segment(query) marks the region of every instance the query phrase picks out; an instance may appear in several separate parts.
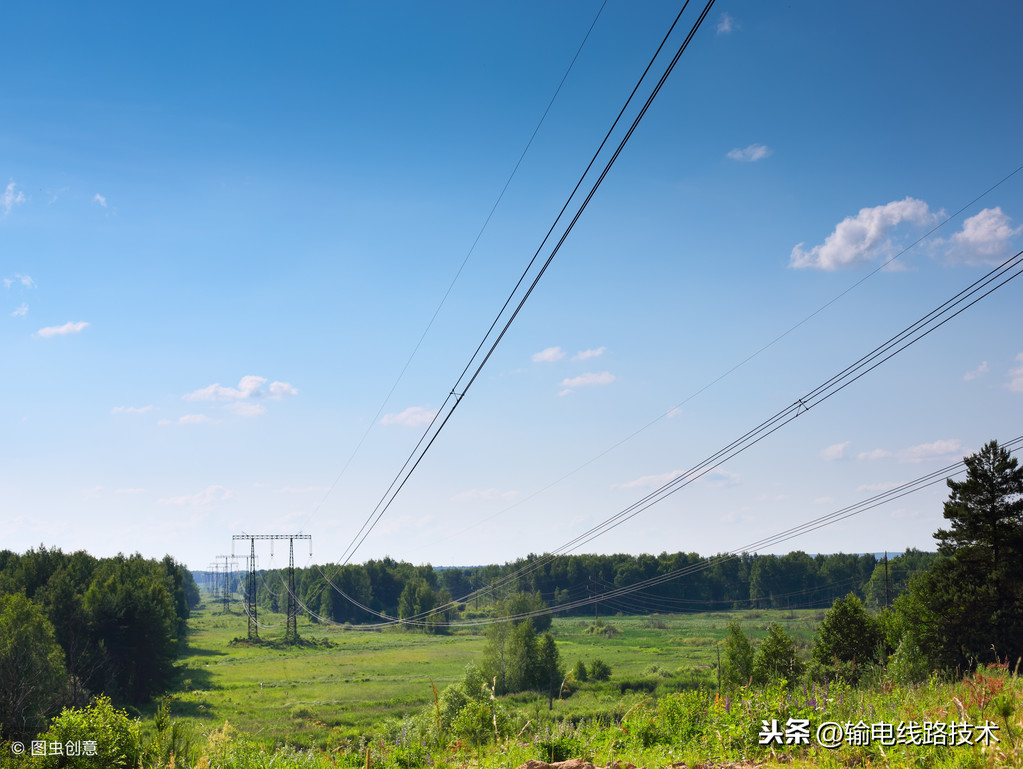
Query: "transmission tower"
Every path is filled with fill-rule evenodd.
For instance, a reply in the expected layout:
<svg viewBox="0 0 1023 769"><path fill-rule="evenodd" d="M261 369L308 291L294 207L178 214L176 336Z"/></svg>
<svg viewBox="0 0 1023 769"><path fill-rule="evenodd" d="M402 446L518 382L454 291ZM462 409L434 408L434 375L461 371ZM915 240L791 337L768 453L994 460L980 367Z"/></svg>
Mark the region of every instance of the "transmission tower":
<svg viewBox="0 0 1023 769"><path fill-rule="evenodd" d="M289 550L287 619L285 641L292 643L298 641L297 624L297 606L294 575L294 540L310 540L310 557L312 553L311 535L295 534L267 535L250 535L249 534L232 535L232 541L249 539L250 543L249 574L246 594L248 622L248 637L253 640L258 639L258 630L256 606L255 540L271 540L271 549L273 540L289 540Z"/></svg>
<svg viewBox="0 0 1023 769"><path fill-rule="evenodd" d="M232 591L231 580L233 567L237 562L238 558L233 555L219 555L215 557L223 563L217 563L218 569L223 575L221 582L221 592L220 599L223 603L223 613L228 613L230 606L230 595Z"/></svg>

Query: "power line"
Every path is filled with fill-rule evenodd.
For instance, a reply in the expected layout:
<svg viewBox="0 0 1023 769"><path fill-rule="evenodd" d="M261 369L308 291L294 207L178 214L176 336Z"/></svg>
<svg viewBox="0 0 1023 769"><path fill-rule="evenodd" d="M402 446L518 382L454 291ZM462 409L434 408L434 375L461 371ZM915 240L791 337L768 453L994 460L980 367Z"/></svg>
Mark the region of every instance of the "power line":
<svg viewBox="0 0 1023 769"><path fill-rule="evenodd" d="M554 104L606 6L608 0L603 0L602 3L534 129L471 245L428 322L374 416L349 457L331 485L314 508L311 515L317 512L338 484L364 443L419 350L483 235Z"/></svg>
<svg viewBox="0 0 1023 769"><path fill-rule="evenodd" d="M495 330L529 275L533 266L587 177L667 42L689 4L687 0L583 173L579 179L554 222L449 393L388 488L339 559L339 564L347 563L368 536L417 468L500 343L614 164L712 7L715 0L709 1L672 58L621 140L540 268L496 335ZM488 348L486 342L493 337Z"/></svg>
<svg viewBox="0 0 1023 769"><path fill-rule="evenodd" d="M961 460L858 502L726 552L628 586L622 587L596 597L590 596L536 611L508 617L432 623L439 626L456 627L477 626L512 620L518 620L581 607L597 601L607 601L711 568L745 553L776 545L802 535L860 514L942 482L965 471L965 460ZM355 629L372 629L400 624L424 627L423 615L402 619L391 617L364 606L330 583L332 587L353 604L387 621L363 626ZM495 584L505 584L512 579L526 575L535 568L538 562L534 562L529 569L520 569L501 579ZM443 611L480 593L493 589L494 585L432 610L432 613ZM1023 445L1023 434L1001 444L1012 452ZM303 603L304 610L326 624L341 625L310 611ZM554 557L548 554L542 561L549 561Z"/></svg>
<svg viewBox="0 0 1023 769"><path fill-rule="evenodd" d="M883 270L938 231L986 196L1023 170L1022 164L1016 168L944 219L918 238L796 323L670 408L578 466L534 492L514 502L496 513L477 520L457 533L441 539L458 536L503 515L513 509L544 493L630 441L654 425L660 422L682 407L756 358Z"/></svg>

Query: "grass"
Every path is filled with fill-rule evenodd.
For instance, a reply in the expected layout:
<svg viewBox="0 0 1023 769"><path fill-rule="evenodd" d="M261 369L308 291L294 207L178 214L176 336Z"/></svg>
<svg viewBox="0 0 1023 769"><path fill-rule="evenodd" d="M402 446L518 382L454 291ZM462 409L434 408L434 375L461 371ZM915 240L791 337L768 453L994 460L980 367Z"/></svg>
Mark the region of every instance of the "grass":
<svg viewBox="0 0 1023 769"><path fill-rule="evenodd" d="M370 632L313 624L299 617L299 636L315 645L284 648L236 642L247 635L246 617L239 613L223 614L218 604L193 612L187 646L178 664L179 686L170 704L173 717L190 719L207 730L227 722L240 732L270 744L285 743L306 747L325 746L342 735L365 737L378 731L382 723L420 710L433 703L433 683L439 691L461 677L467 663L480 660L486 641L482 633L465 632L436 636L396 630ZM557 706L577 721L614 708L622 695L615 683L634 683L640 692L652 682L661 692L685 685L716 685L714 670L719 643L730 620L736 616L753 638L763 636L770 621L779 621L797 638L805 637L814 613L763 611L752 617L719 614L604 617L600 622L619 631L610 636L587 632L594 620L576 617L555 619L552 627L566 670L579 658L588 663L599 656L613 669L611 686L588 685ZM284 617L265 613L260 620L276 627L260 632L265 639L283 636Z"/></svg>
<svg viewBox="0 0 1023 769"><path fill-rule="evenodd" d="M879 668L860 689L833 683L826 691L770 687L715 694L717 651L733 618L755 639L764 636L771 621L780 622L802 645L810 642L817 612L737 612L679 616L603 617L618 633L592 633L592 619L556 617L553 628L566 669L599 657L613 667L610 682L569 683L574 692L548 709L546 700L527 693L484 703L482 727L472 732L436 731L433 682L439 691L462 677L466 663L479 660L486 641L482 634L425 635L400 631L364 632L300 623L300 636L315 643L287 648L231 642L245 635L245 617L219 613L219 607L196 612L187 648L179 663L180 688L168 700L176 737L158 734L150 717L142 720L151 746L148 768L247 769L306 767L484 769L519 766L530 759L582 758L606 766L618 760L641 766L761 766L1023 767L1023 682L1006 668L982 671L964 681L947 683L934 679L921 686L895 687ZM762 721L776 719L783 729L788 718L808 718L813 729L822 722L998 722L1001 742L987 746L843 745L834 750L815 745L759 745ZM495 742L489 714L494 707L503 714L500 739ZM278 624L283 635L283 617L266 616L262 620Z"/></svg>

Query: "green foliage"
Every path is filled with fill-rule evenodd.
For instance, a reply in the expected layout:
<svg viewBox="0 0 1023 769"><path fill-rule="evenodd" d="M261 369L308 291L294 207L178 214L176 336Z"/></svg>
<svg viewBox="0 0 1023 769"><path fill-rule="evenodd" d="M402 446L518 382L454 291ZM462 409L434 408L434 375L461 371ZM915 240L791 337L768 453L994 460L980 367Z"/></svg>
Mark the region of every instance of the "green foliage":
<svg viewBox="0 0 1023 769"><path fill-rule="evenodd" d="M551 613L543 613L547 606L543 600L539 591L533 593L525 592L518 592L503 602L499 610L500 616L517 617L529 615L535 631L542 634L550 628L552 621Z"/></svg>
<svg viewBox="0 0 1023 769"><path fill-rule="evenodd" d="M0 725L4 735L21 737L42 727L46 717L58 707L66 676L61 649L57 643L52 625L40 609L21 592L11 595L0 595Z"/></svg>
<svg viewBox="0 0 1023 769"><path fill-rule="evenodd" d="M577 660L573 668L572 673L574 680L578 683L584 683L589 679L585 663L581 660Z"/></svg>
<svg viewBox="0 0 1023 769"><path fill-rule="evenodd" d="M1023 570L1018 566L1023 558L1023 469L1008 451L992 440L975 454L965 458L968 473L963 481L948 480L950 495L942 510L951 527L935 532L941 554L948 557L934 565L925 575L911 583L911 597L900 607L910 633L931 662L948 670L967 669L979 661L997 661L998 657L1016 659L1023 654Z"/></svg>
<svg viewBox="0 0 1023 769"><path fill-rule="evenodd" d="M729 687L741 686L750 683L753 677L754 651L750 641L736 621L732 621L728 624L726 637L724 643L724 656L722 660L722 682L724 686Z"/></svg>
<svg viewBox="0 0 1023 769"><path fill-rule="evenodd" d="M852 683L856 682L866 666L875 661L882 637L879 622L868 614L859 598L851 593L844 598L837 599L822 621L811 654L813 675L819 680L827 678L840 677Z"/></svg>
<svg viewBox="0 0 1023 769"><path fill-rule="evenodd" d="M756 650L753 662L753 679L759 683L765 683L783 679L793 684L802 673L803 665L797 654L793 638L786 633L779 623L773 622L769 625L767 637L761 641Z"/></svg>
<svg viewBox="0 0 1023 769"><path fill-rule="evenodd" d="M83 747L90 742L94 744L95 755L80 755L75 757L72 765L77 769L135 769L139 764L142 754L142 743L139 723L131 718L122 710L115 710L109 698L100 695L92 706L82 709L65 709L53 721L49 729L37 738L47 742L69 743ZM64 765L63 757L49 753L36 759L34 765L40 769L55 769Z"/></svg>
<svg viewBox="0 0 1023 769"><path fill-rule="evenodd" d="M83 599L83 606L90 616L92 630L100 640L107 662L94 678L96 688L120 699L136 703L142 702L169 684L173 671L173 661L176 655L178 621L174 599L168 584L166 572L161 564L136 555L126 558L122 556L101 562Z"/></svg>
<svg viewBox="0 0 1023 769"><path fill-rule="evenodd" d="M589 671L589 677L595 681L608 681L612 674L611 667L606 662L599 658L596 658L590 662Z"/></svg>

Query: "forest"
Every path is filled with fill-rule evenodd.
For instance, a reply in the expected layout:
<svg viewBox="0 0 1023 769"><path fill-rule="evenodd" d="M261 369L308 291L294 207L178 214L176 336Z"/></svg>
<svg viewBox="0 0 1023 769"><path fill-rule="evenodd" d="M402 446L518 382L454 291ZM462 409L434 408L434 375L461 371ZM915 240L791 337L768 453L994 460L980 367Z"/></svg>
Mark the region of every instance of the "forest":
<svg viewBox="0 0 1023 769"><path fill-rule="evenodd" d="M6 738L36 733L63 707L85 706L95 695L106 694L119 704L140 704L169 687L179 644L183 640L190 611L199 604L199 593L190 571L169 556L157 561L137 555L98 559L82 551L70 553L43 546L21 554L0 550L0 725Z"/></svg>

